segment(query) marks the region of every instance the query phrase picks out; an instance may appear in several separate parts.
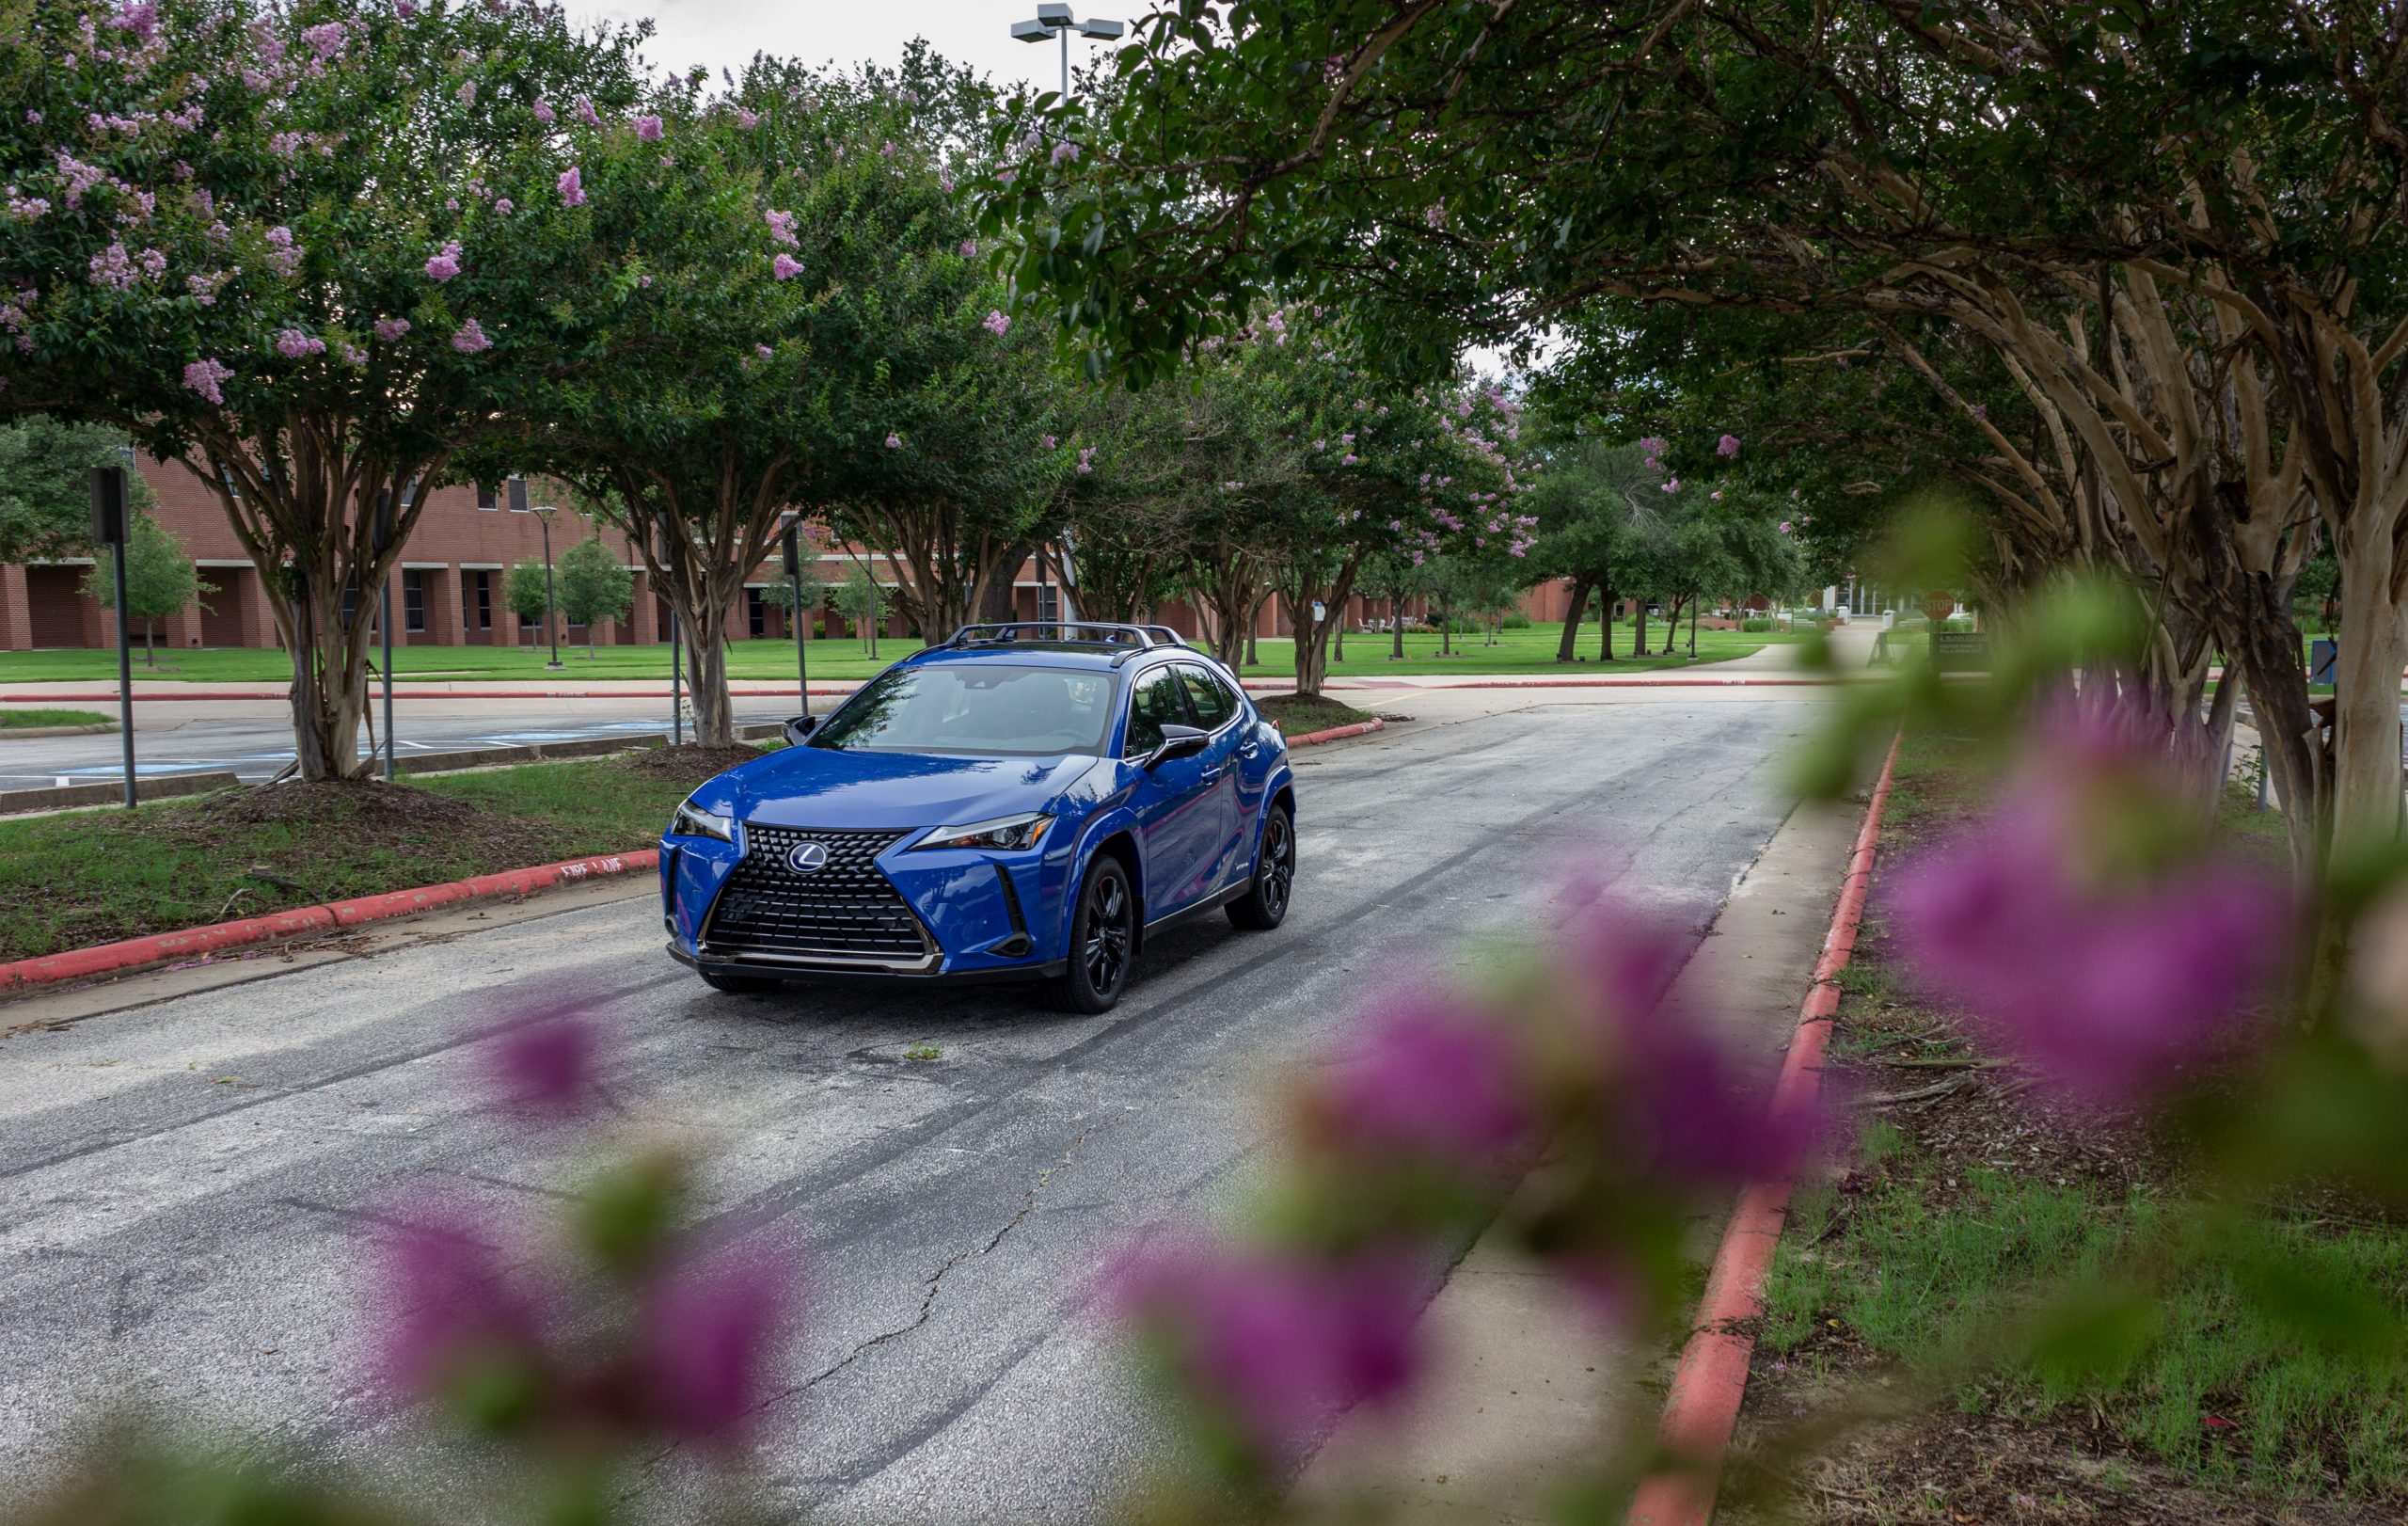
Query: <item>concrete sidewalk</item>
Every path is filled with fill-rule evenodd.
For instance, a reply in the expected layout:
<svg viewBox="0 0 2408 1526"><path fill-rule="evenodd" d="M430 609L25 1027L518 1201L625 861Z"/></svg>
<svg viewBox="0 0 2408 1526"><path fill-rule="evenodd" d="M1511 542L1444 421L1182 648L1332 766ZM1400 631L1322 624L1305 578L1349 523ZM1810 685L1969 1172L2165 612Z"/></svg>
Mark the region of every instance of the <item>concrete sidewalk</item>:
<svg viewBox="0 0 2408 1526"><path fill-rule="evenodd" d="M1631 1347L1608 1335L1552 1278L1494 1235L1482 1235L1464 1257L1424 1315L1424 1328L1437 1356L1436 1372L1414 1412L1393 1416L1358 1410L1345 1419L1304 1472L1297 1493L1307 1504L1332 1506L1358 1498L1383 1521L1516 1523L1559 1518L1550 1509L1560 1492L1609 1463L1612 1448L1653 1425L1660 1397L1640 1381L1669 1365L1671 1352ZM1666 997L1678 1018L1718 1030L1755 1061L1767 1083L1779 1065L1813 976L1861 815L1861 806L1799 808L1735 883L1720 916ZM1693 1257L1709 1260L1723 1214L1720 1206L1693 1225Z"/></svg>

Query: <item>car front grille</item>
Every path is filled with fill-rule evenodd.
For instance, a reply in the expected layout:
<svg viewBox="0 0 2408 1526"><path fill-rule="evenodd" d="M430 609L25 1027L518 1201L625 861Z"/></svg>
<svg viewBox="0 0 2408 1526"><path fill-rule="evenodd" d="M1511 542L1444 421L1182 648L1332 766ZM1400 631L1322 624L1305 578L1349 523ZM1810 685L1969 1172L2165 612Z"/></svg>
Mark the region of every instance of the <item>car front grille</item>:
<svg viewBox="0 0 2408 1526"><path fill-rule="evenodd" d="M705 952L899 968L921 967L935 962L936 952L909 906L875 865L876 857L906 835L900 832L823 831L747 823L743 829L746 850L717 900L702 940ZM826 849L827 864L806 874L789 867L788 853L806 841Z"/></svg>

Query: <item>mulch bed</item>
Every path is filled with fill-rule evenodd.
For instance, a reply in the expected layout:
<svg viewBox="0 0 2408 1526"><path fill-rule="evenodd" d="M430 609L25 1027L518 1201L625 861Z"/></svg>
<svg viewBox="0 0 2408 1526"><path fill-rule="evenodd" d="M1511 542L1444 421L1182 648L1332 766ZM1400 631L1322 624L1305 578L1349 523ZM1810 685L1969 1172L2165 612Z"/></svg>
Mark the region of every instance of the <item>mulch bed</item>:
<svg viewBox="0 0 2408 1526"><path fill-rule="evenodd" d="M759 759L763 749L754 745L708 746L689 744L682 746L641 749L610 758L608 765L642 776L675 780L697 786L718 773L743 763Z"/></svg>
<svg viewBox="0 0 2408 1526"><path fill-rule="evenodd" d="M247 835L246 829L278 824L305 835L304 856L384 848L411 843L441 843L471 850L477 857L499 865L541 863L554 835L546 823L497 812L465 800L429 790L372 782L291 782L226 791L203 798L174 817L140 823L141 830L204 844Z"/></svg>

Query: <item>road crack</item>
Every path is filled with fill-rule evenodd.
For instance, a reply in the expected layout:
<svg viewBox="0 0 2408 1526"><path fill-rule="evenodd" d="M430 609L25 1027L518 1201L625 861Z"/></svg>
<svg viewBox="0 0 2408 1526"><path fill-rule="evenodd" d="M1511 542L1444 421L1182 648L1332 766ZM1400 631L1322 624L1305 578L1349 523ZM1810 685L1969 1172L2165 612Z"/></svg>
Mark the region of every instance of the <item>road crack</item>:
<svg viewBox="0 0 2408 1526"><path fill-rule="evenodd" d="M853 1365L870 1351L902 1338L924 1327L930 1319L945 1279L963 1262L991 1255L1034 1211L1049 1183L1083 1152L1097 1125L1089 1124L1065 1149L1057 1160L1043 1169L1024 1193L1018 1209L981 1248L961 1249L944 1261L925 1281L919 1308L911 1321L865 1339L834 1362L811 1376L765 1399L756 1408L764 1410L812 1389Z"/></svg>

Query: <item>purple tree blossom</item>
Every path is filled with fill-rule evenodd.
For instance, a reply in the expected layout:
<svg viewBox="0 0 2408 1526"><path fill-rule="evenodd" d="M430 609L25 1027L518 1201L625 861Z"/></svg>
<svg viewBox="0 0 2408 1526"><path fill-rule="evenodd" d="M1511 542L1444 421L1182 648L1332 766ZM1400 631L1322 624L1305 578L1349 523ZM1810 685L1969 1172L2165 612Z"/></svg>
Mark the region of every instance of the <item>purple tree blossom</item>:
<svg viewBox="0 0 2408 1526"><path fill-rule="evenodd" d="M532 114L541 125L551 126L556 120L556 111L547 101L539 97L531 108Z"/></svg>
<svg viewBox="0 0 2408 1526"><path fill-rule="evenodd" d="M1741 443L1737 437L1725 433L1720 436L1717 445L1717 455L1725 458L1734 458L1740 453Z"/></svg>
<svg viewBox="0 0 2408 1526"><path fill-rule="evenodd" d="M377 1271L378 1354L386 1378L414 1396L431 1397L467 1368L496 1361L532 1368L543 1360L541 1298L503 1249L483 1237L486 1221L449 1205L428 1205L404 1212L401 1230L387 1246Z"/></svg>
<svg viewBox="0 0 2408 1526"><path fill-rule="evenodd" d="M572 165L559 176L556 183L558 192L564 206L573 208L586 204L586 195L582 188L580 167Z"/></svg>
<svg viewBox="0 0 2408 1526"><path fill-rule="evenodd" d="M455 351L465 355L479 353L491 347L493 342L483 330L477 319L471 317L463 323L451 339L451 345Z"/></svg>
<svg viewBox="0 0 2408 1526"><path fill-rule="evenodd" d="M570 1118L580 1114L599 1094L597 1061L603 1040L593 1021L581 1015L582 1006L564 1005L540 1012L509 1027L497 1038L484 1058L486 1086L497 1104L510 1110L539 1118Z"/></svg>
<svg viewBox="0 0 2408 1526"><path fill-rule="evenodd" d="M379 341L389 343L396 342L408 332L412 326L408 319L398 317L380 317L372 326L375 336Z"/></svg>
<svg viewBox="0 0 2408 1526"><path fill-rule="evenodd" d="M635 125L639 140L645 142L657 142L663 137L663 126L661 118L657 115L645 115L638 119Z"/></svg>
<svg viewBox="0 0 2408 1526"><path fill-rule="evenodd" d="M964 259L974 258L978 250L974 239L964 239L959 246L958 253Z"/></svg>
<svg viewBox="0 0 2408 1526"><path fill-rule="evenodd" d="M458 240L446 241L439 253L427 259L424 267L425 276L438 283L447 282L459 275L461 270L462 246Z"/></svg>
<svg viewBox="0 0 2408 1526"><path fill-rule="evenodd" d="M898 434L891 433L885 437L884 446L889 449L899 449L903 442Z"/></svg>
<svg viewBox="0 0 2408 1526"><path fill-rule="evenodd" d="M1402 1258L1367 1254L1335 1265L1265 1251L1229 1251L1196 1240L1171 1236L1126 1256L1105 1276L1105 1306L1127 1326L1157 1344L1190 1385L1268 1459L1291 1455L1326 1417L1352 1405L1392 1401L1408 1388L1424 1364L1416 1328L1419 1301L1417 1280Z"/></svg>
<svg viewBox="0 0 2408 1526"><path fill-rule="evenodd" d="M225 402L220 385L233 375L232 370L215 358L203 358L186 364L182 372L182 385L214 405L223 405Z"/></svg>
<svg viewBox="0 0 2408 1526"><path fill-rule="evenodd" d="M573 110L575 115L582 124L592 127L599 127L600 119L596 111L589 98L580 96L575 103Z"/></svg>
<svg viewBox="0 0 2408 1526"><path fill-rule="evenodd" d="M799 239L794 229L796 214L790 211L768 209L763 215L773 241L790 247L799 247Z"/></svg>
<svg viewBox="0 0 2408 1526"><path fill-rule="evenodd" d="M2027 740L2026 758L1992 815L1900 873L1895 901L1902 941L1912 967L1937 992L1966 1006L1994 1043L2032 1064L2055 1089L2080 1103L2114 1106L2175 1085L2184 1061L2219 1058L2245 1036L2245 1020L2286 965L2291 919L2288 896L2259 870L2198 844L2195 824L2185 821L2204 757L2195 733L2127 701L2059 699L2044 707Z"/></svg>
<svg viewBox="0 0 2408 1526"><path fill-rule="evenodd" d="M980 326L996 337L1003 337L1007 333L1012 320L998 310L991 310Z"/></svg>
<svg viewBox="0 0 2408 1526"><path fill-rule="evenodd" d="M737 124L741 130L749 132L756 128L761 120L761 115L740 106L735 111Z"/></svg>
<svg viewBox="0 0 2408 1526"><path fill-rule="evenodd" d="M758 1247L738 1246L691 1258L658 1277L643 1304L636 1365L638 1387L656 1423L672 1435L719 1446L741 1441L744 1421L759 1407L782 1340L792 1323L795 1281L787 1263Z"/></svg>
<svg viewBox="0 0 2408 1526"><path fill-rule="evenodd" d="M275 342L277 352L288 358L300 358L325 353L326 346L324 341L295 328L289 327L280 331Z"/></svg>
<svg viewBox="0 0 2408 1526"><path fill-rule="evenodd" d="M1376 1014L1358 1028L1346 1047L1355 1057L1332 1069L1306 1100L1317 1134L1341 1152L1357 1156L1405 1155L1436 1160L1483 1172L1500 1165L1535 1127L1514 1037L1501 1024L1474 1010L1427 998L1409 998Z"/></svg>
<svg viewBox="0 0 2408 1526"><path fill-rule="evenodd" d="M773 258L772 264L773 278L780 281L787 280L800 274L804 268L800 262L783 251L779 251Z"/></svg>

